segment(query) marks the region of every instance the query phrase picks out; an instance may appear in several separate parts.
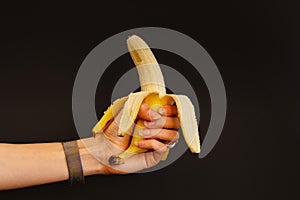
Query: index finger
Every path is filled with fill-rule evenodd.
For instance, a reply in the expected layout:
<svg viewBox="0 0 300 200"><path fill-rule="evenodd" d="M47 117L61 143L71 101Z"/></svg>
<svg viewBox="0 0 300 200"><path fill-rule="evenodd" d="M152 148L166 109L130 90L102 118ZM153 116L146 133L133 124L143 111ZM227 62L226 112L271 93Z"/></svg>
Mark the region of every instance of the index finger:
<svg viewBox="0 0 300 200"><path fill-rule="evenodd" d="M143 103L140 108L139 113L138 111L138 116L142 119L148 121L156 120L162 117L161 116L161 115L151 109L148 104L144 103Z"/></svg>
<svg viewBox="0 0 300 200"><path fill-rule="evenodd" d="M158 110L158 113L164 116L171 117L176 117L178 114L177 107L173 105L166 105L162 107Z"/></svg>

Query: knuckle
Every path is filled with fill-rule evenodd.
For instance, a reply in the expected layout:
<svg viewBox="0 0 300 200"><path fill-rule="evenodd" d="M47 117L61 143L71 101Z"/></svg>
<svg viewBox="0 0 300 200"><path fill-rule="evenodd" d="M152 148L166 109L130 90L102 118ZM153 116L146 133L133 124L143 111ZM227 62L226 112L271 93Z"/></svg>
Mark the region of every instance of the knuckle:
<svg viewBox="0 0 300 200"><path fill-rule="evenodd" d="M162 117L159 124L161 128L162 127L167 123L167 117Z"/></svg>
<svg viewBox="0 0 300 200"><path fill-rule="evenodd" d="M142 104L139 110L138 115L143 118L143 117L148 116L148 108L147 104Z"/></svg>
<svg viewBox="0 0 300 200"><path fill-rule="evenodd" d="M171 141L175 141L179 139L179 134L178 136L177 131L173 130L170 130L168 136L168 140Z"/></svg>
<svg viewBox="0 0 300 200"><path fill-rule="evenodd" d="M158 137L162 134L163 134L164 129L152 129L151 132L151 136L154 137Z"/></svg>
<svg viewBox="0 0 300 200"><path fill-rule="evenodd" d="M152 139L151 141L150 139L150 144L151 148L156 149L157 148L156 141L157 140Z"/></svg>
<svg viewBox="0 0 300 200"><path fill-rule="evenodd" d="M141 111L146 111L148 107L148 105L144 103L143 103L140 108Z"/></svg>
<svg viewBox="0 0 300 200"><path fill-rule="evenodd" d="M176 128L178 128L180 127L180 122L178 118L175 118L175 123L174 121Z"/></svg>
<svg viewBox="0 0 300 200"><path fill-rule="evenodd" d="M157 151L161 153L165 153L167 150L167 146L165 145L160 146L157 150Z"/></svg>
<svg viewBox="0 0 300 200"><path fill-rule="evenodd" d="M174 134L173 140L177 141L178 139L179 141L179 135L178 131L175 131L175 136Z"/></svg>
<svg viewBox="0 0 300 200"><path fill-rule="evenodd" d="M167 107L164 107L164 111L166 116L169 116L170 115L170 111L171 111L169 106L165 106Z"/></svg>

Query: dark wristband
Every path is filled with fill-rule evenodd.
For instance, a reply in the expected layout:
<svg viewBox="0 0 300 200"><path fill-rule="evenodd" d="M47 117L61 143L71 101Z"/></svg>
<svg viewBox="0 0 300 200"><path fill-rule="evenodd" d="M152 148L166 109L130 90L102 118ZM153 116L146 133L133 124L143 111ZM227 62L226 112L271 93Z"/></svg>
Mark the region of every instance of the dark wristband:
<svg viewBox="0 0 300 200"><path fill-rule="evenodd" d="M82 165L78 148L77 143L76 141L72 141L68 142L64 142L62 143L64 150L68 168L70 183L71 185L80 183L84 183L84 177Z"/></svg>

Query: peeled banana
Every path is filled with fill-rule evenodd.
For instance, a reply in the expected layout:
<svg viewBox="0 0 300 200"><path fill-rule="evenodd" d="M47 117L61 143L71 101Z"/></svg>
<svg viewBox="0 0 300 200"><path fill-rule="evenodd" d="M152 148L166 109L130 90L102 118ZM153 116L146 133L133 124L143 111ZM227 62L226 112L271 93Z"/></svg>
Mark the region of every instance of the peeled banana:
<svg viewBox="0 0 300 200"><path fill-rule="evenodd" d="M134 35L127 38L127 43L130 54L136 66L139 76L141 88L141 92L131 93L128 97L124 97L117 100L111 105L100 120L93 129L93 134L98 134L102 133L109 123L120 111L123 107L123 110L119 124L119 129L117 134L120 136L124 136L133 125L135 125L130 145L125 151L118 155L112 156L109 160L110 165L116 165L124 163L126 159L135 154L145 152L146 150L135 146L136 142L143 139L139 136L139 132L144 128L144 123L140 120L136 121L137 116L141 105L144 102L148 104L151 108L153 110L157 112L159 108L165 105L171 105L176 103L178 111L178 116L181 124L181 128L186 142L192 153L200 153L200 142L197 123L193 104L187 96L181 95L166 94L166 90L163 75L156 59L148 46L140 37ZM163 159L167 157L167 152Z"/></svg>

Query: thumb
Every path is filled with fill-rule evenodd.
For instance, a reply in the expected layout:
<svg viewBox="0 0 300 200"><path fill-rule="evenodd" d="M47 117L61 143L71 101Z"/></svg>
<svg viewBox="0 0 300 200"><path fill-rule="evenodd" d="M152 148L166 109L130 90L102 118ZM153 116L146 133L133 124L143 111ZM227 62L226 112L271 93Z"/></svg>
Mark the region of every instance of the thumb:
<svg viewBox="0 0 300 200"><path fill-rule="evenodd" d="M107 139L112 143L118 145L120 148L125 150L128 146L131 134L133 130L134 126L133 124L131 127L124 136L125 137L121 137L117 135L119 127L119 124L122 113L122 110L110 123L108 127L104 130L104 134Z"/></svg>

